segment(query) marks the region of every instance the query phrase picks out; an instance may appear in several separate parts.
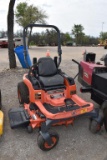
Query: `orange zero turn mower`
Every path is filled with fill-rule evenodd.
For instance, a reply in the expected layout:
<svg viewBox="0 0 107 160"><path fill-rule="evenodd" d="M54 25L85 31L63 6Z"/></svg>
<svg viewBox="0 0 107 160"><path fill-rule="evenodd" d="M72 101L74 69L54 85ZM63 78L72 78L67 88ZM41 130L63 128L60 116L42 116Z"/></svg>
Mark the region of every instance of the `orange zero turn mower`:
<svg viewBox="0 0 107 160"><path fill-rule="evenodd" d="M18 95L19 103L23 105L23 108L13 108L9 110L9 113L10 125L12 129L19 127L24 127L23 126L27 127L28 131L31 132L36 128L39 128L39 134L37 140L38 145L41 150L47 151L51 149L57 145L59 139L59 135L54 131L50 130L51 127L57 125L66 125L73 124L75 118L80 115L86 115L90 116L94 118L97 118L98 116L94 109L93 104L85 101L79 97L76 93L76 86L73 78L68 76L58 68L61 62L61 53L62 55L61 46L60 33L59 29L55 26L51 25L33 24L29 24L29 25L25 27L23 32L24 40L24 54L26 63L28 66L26 59L27 50L26 49L26 38L25 40L27 30L30 26L30 28L35 27L39 27L52 28L56 30L58 39L58 57L54 57L54 59L48 56L49 57L42 57L37 60L37 58L34 59L34 63L31 67L27 66L29 67L29 72L26 74L24 74L22 82L18 83Z"/></svg>

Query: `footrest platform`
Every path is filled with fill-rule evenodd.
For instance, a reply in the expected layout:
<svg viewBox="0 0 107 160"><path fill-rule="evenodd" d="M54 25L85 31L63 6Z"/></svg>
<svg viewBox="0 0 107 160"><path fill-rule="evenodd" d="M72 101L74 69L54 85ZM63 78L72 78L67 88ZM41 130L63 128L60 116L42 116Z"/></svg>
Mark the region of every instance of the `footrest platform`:
<svg viewBox="0 0 107 160"><path fill-rule="evenodd" d="M26 110L22 108L13 108L9 110L8 115L9 115L10 125L12 129L19 127L25 127L23 126L27 127L28 126L30 122L30 118Z"/></svg>

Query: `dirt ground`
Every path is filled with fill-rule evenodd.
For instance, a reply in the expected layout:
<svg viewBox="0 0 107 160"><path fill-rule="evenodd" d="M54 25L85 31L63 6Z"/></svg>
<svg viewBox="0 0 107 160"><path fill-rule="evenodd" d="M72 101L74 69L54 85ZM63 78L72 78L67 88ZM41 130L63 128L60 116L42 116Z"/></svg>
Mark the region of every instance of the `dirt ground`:
<svg viewBox="0 0 107 160"><path fill-rule="evenodd" d="M11 70L7 68L9 68L8 57L8 50L0 48L0 86L2 93L2 100L3 106L2 110L3 110L5 116L4 121L4 133L0 140L0 160L65 160L63 159L70 160L107 160L107 150L106 152L107 144L107 134L103 127L100 133L94 135L90 132L88 128L89 124L89 118L81 116L76 119L73 126L69 125L68 127L62 126L57 126L52 129L56 130L60 137L59 143L55 148L48 152L44 152L39 149L37 145L37 141L38 129L35 129L32 134L27 133L26 129L22 128L13 130L10 128L8 116L8 112L10 108L15 108L19 107L17 96L17 83L21 81L24 73L28 72L27 68L23 70L17 58L17 68ZM69 75L73 77L76 75L78 68L76 64L72 62L72 58L78 61L82 60L82 54L86 48L87 52L92 52L96 53L96 60L97 62L106 51L101 47L62 47L62 62L60 68ZM57 47L32 47L29 51L31 58L36 56L37 57L45 56L47 49L50 51L52 58L57 52ZM77 94L85 100L90 101L94 103L95 107L99 106L90 99L90 94L82 94L79 92L80 84L75 80L77 87Z"/></svg>

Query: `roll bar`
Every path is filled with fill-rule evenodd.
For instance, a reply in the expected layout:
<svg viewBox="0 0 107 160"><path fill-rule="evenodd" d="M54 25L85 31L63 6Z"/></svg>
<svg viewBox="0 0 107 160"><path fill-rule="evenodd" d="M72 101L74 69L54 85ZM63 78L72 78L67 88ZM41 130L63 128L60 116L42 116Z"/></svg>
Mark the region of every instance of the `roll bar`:
<svg viewBox="0 0 107 160"><path fill-rule="evenodd" d="M78 73L75 75L74 80L79 74L79 68L81 67L79 62L74 59L71 60L78 65Z"/></svg>
<svg viewBox="0 0 107 160"><path fill-rule="evenodd" d="M26 43L26 39L27 29L30 28L36 27L47 28L54 28L57 32L58 37L57 35L58 41L58 54L59 58L58 67L60 65L61 61L61 56L62 52L61 47L61 40L60 33L59 29L55 26L54 25L42 24L30 24L26 26L23 30L23 40L24 50L24 54L25 62L27 63L26 57L27 53L26 47L27 47ZM28 67L28 64L27 65Z"/></svg>

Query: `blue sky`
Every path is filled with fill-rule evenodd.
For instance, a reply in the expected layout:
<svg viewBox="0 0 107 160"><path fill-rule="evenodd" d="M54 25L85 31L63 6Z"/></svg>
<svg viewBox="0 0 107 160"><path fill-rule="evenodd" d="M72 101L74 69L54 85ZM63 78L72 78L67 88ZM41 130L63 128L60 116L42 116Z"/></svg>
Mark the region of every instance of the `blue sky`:
<svg viewBox="0 0 107 160"><path fill-rule="evenodd" d="M67 32L71 33L72 28L74 24L80 24L84 27L84 31L86 35L88 35L98 37L101 31L106 32L107 32L107 22L106 18L107 12L107 1L105 0L26 0L28 4L32 4L44 10L48 16L47 23L50 24L56 25L63 33ZM8 5L10 0L0 0L0 30L7 30L7 26L6 21L7 23L7 17ZM15 22L15 31L21 29ZM20 2L26 2L23 0L16 0L16 2L15 6Z"/></svg>

